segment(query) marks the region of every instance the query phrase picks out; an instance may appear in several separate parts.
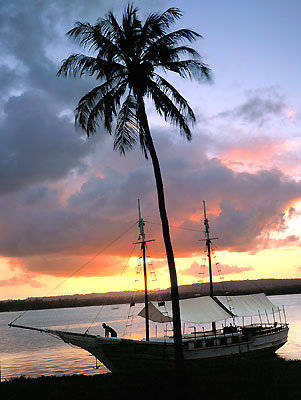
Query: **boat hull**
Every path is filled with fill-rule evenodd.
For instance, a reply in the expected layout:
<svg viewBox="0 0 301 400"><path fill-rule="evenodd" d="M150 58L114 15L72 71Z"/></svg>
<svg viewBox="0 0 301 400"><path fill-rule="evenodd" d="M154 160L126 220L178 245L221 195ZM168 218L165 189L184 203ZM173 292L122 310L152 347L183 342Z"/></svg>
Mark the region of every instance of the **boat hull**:
<svg viewBox="0 0 301 400"><path fill-rule="evenodd" d="M66 342L82 348L86 350L93 355L108 368L111 372L124 372L136 370L170 369L174 368L174 347L172 341L156 340L144 341L115 338L106 338L98 336L86 335L81 335L65 332L58 335ZM200 367L208 362L216 362L231 358L240 358L261 356L264 354L274 354L274 352L286 343L288 334L288 326L282 327L265 333L246 335L219 335L203 338L199 337L187 339L183 339L183 354L186 367Z"/></svg>

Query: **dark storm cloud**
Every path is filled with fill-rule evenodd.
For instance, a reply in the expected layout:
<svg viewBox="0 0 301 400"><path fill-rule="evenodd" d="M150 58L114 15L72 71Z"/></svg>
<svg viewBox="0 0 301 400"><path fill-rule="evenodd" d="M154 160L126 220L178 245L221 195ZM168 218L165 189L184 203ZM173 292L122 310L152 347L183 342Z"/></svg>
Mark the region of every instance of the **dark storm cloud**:
<svg viewBox="0 0 301 400"><path fill-rule="evenodd" d="M75 132L74 127L67 117L59 117L56 112L56 108L52 106L47 95L38 91L31 91L16 97L11 97L7 102L4 109L5 117L0 126L1 131L0 140L0 178L1 182L0 193L10 192L35 183L50 180L57 180L67 175L69 171L76 169L80 171L86 168L85 157L92 151L96 141L84 141L79 132Z"/></svg>
<svg viewBox="0 0 301 400"><path fill-rule="evenodd" d="M86 167L85 157L92 152L98 137L92 141L85 142L74 128L74 121L70 122L66 116L60 116L62 111L74 109L78 98L91 87L92 83L85 80L57 79L56 74L60 62L52 54L56 55L56 50L67 55L69 51L65 34L65 25L71 22L70 2L47 2L35 0L26 2L16 0L8 3L0 3L0 27L1 41L0 45L2 57L0 61L1 81L0 103L3 107L0 114L0 176L1 182L0 195L40 182L57 180L65 176L71 171L83 171ZM84 2L76 2L78 12L84 9ZM93 6L98 2L89 2Z"/></svg>
<svg viewBox="0 0 301 400"><path fill-rule="evenodd" d="M78 0L72 2L72 8L69 1L52 1L32 0L27 2L15 0L0 5L0 32L1 38L0 49L3 56L0 62L1 81L0 103L3 107L0 113L0 176L1 182L0 195L29 185L51 180L57 180L65 176L71 171L82 172L86 165L86 156L93 155L94 149L102 135L98 135L90 141L84 141L74 127L74 117L69 121L65 115L71 116L79 98L93 87L94 81L90 79L73 79L57 78L56 74L62 59L74 51L81 51L64 34L73 26L76 20L90 20L94 22L109 9L114 8L118 10L127 3L123 1L102 1L92 0L85 2Z"/></svg>
<svg viewBox="0 0 301 400"><path fill-rule="evenodd" d="M52 96L54 101L62 107L75 109L75 101L93 87L93 81L85 78L60 80L56 78L56 74L62 60L74 52L83 52L83 49L76 46L65 35L74 25L77 20L95 23L98 17L102 17L108 10L113 10L118 14L128 2L121 0L90 0L86 1L78 0L73 1L65 0L53 0L49 1L39 0L24 1L20 0L0 3L0 34L1 39L0 48L2 56L0 67L6 75L5 87L8 94L17 86L23 90L32 89L45 90L47 94ZM136 1L135 5L143 7L141 13L149 7L142 1ZM151 8L162 6L162 2L152 2ZM1 97L5 94L2 90Z"/></svg>
<svg viewBox="0 0 301 400"><path fill-rule="evenodd" d="M47 92L49 104L53 103L62 109L68 108L73 110L75 106L75 100L92 87L93 84L86 79L77 80L57 79L56 74L62 58L67 57L71 50L67 46L71 44L65 36L65 32L73 26L74 19L71 26L71 10L68 19L67 6L68 2L47 2L35 0L26 2L16 0L9 3L3 3L0 7L0 17L1 51L4 56L0 65L7 72L5 90L0 93L4 98L15 93L16 89L22 93L33 90ZM83 3L77 9L78 13L83 7Z"/></svg>

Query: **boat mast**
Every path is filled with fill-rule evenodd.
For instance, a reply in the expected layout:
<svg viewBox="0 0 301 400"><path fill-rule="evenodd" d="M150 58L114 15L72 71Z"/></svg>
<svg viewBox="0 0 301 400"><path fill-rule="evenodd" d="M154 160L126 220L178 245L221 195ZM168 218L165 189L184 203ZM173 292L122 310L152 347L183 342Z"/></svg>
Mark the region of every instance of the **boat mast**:
<svg viewBox="0 0 301 400"><path fill-rule="evenodd" d="M143 258L144 282L145 290L145 325L146 337L146 341L149 341L149 309L148 305L149 303L148 299L147 278L146 257L146 250L145 252L146 244L147 242L154 241L152 240L145 240L144 224L144 220L141 216L140 204L140 200L138 198L138 214L139 218L138 225L140 229L139 240L137 243L141 243L141 246Z"/></svg>
<svg viewBox="0 0 301 400"><path fill-rule="evenodd" d="M205 202L203 199L204 217L205 233L207 252L209 267L210 288L210 297L214 297L213 283L212 274L211 254L211 240L216 239L218 238L210 238L209 229L209 224L208 219L206 215L206 209ZM212 322L212 330L216 331L216 326L215 322Z"/></svg>
<svg viewBox="0 0 301 400"><path fill-rule="evenodd" d="M206 241L207 253L209 265L209 269L210 285L210 296L212 297L214 296L213 285L212 274L211 255L211 241L209 233L209 223L207 218L206 213L205 201L203 199L204 217L205 233Z"/></svg>

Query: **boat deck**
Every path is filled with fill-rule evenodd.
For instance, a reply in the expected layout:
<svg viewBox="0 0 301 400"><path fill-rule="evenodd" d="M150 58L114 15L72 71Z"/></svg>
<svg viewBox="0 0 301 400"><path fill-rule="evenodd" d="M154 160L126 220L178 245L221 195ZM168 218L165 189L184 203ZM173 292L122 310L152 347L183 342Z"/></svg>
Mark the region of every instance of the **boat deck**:
<svg viewBox="0 0 301 400"><path fill-rule="evenodd" d="M274 334L287 329L289 324L283 323L277 325L271 324L257 324L242 326L227 327L213 331L196 331L189 333L187 333L182 336L182 340L185 347L189 348L204 347L212 347L232 344L246 342L250 341L252 338ZM151 338L151 341L158 342L173 342L173 336L166 336L161 338Z"/></svg>

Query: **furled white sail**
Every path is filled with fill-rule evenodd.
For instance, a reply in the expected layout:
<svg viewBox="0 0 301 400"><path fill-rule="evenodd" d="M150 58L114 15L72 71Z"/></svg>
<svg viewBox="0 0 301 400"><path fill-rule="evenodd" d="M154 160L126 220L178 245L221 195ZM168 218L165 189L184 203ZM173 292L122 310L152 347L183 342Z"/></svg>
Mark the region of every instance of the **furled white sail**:
<svg viewBox="0 0 301 400"><path fill-rule="evenodd" d="M271 303L264 293L257 294L236 296L216 296L217 301L208 296L192 298L180 300L180 306L181 320L186 322L201 323L215 322L228 319L234 316L244 317L251 316L255 316L260 314L271 313L278 311L277 307ZM158 302L149 303L149 319L155 322L167 322L172 320L172 306L171 301L166 301L163 306L159 306ZM145 318L145 308L143 308L138 315Z"/></svg>
<svg viewBox="0 0 301 400"><path fill-rule="evenodd" d="M217 299L228 309L235 315L240 317L255 316L261 314L277 312L278 311L278 307L271 303L264 293L260 293L258 294L243 295L233 296L217 296Z"/></svg>
<svg viewBox="0 0 301 400"><path fill-rule="evenodd" d="M231 318L231 313L219 305L209 296L193 298L180 300L180 307L181 319L182 321L199 323L214 322ZM172 305L171 301L166 301L163 306L159 306L159 302L150 303L149 312L149 319L155 322L164 322L172 320ZM145 308L137 315L145 317Z"/></svg>
<svg viewBox="0 0 301 400"><path fill-rule="evenodd" d="M161 323L168 322L172 321L172 317L168 316L168 312L162 309L162 307L159 307L157 302L156 307L153 303L149 303L148 305L149 313L149 318L151 321ZM140 316L146 318L146 312L145 307L137 314ZM158 309L161 308L161 311Z"/></svg>

